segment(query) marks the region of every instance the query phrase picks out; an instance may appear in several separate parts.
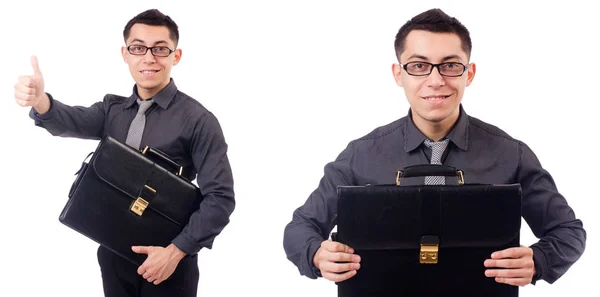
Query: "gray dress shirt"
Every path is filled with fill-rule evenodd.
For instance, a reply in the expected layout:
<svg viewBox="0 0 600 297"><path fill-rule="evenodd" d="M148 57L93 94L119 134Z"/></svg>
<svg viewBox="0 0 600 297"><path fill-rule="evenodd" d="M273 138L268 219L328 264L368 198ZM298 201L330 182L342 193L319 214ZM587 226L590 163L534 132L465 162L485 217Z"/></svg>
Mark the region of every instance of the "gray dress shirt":
<svg viewBox="0 0 600 297"><path fill-rule="evenodd" d="M459 119L446 137L451 141L442 160L443 164L455 167L464 171L465 183L505 184L520 183L522 188L522 215L539 241L532 246L536 271L534 281L541 279L553 284L579 258L585 249L586 233L581 222L576 216L564 197L559 193L551 176L542 166L532 150L524 143L511 137L498 128L466 114L461 104ZM350 142L336 159L325 166L325 171L317 189L309 196L305 203L294 211L292 221L285 227L283 244L288 259L298 267L300 274L313 278L319 277L320 273L314 266L312 259L321 242L329 237L330 232L336 224L336 186L382 184L394 184L397 170L406 166L428 164L430 153L422 142L427 138L414 126L409 110L409 115L377 129L363 137ZM403 181L404 185L423 184L423 180L413 178Z"/></svg>
<svg viewBox="0 0 600 297"><path fill-rule="evenodd" d="M229 222L229 218L235 207L233 178L227 154L228 147L226 143L219 123L215 116L197 101L177 89L173 79L170 83L153 98L155 103L146 112L146 125L143 133L140 147L151 146L164 152L184 167L184 176L191 180L195 178L204 198L200 208L193 214L181 233L171 242L188 255L196 254L203 247L211 248L215 238ZM51 134L56 136L98 140L108 135L125 144L129 126L137 112L137 90L134 85L132 95L128 98L107 93L103 100L88 107L78 106L69 106L55 99L49 94L51 105L50 111L41 115L31 108L30 115L37 126L44 128Z"/></svg>

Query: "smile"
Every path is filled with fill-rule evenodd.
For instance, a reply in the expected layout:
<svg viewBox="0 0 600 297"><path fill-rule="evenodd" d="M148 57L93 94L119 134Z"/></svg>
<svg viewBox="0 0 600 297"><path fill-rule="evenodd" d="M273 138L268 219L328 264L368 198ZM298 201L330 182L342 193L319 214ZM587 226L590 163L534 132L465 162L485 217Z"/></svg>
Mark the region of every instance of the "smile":
<svg viewBox="0 0 600 297"><path fill-rule="evenodd" d="M430 101L438 101L448 99L446 98L450 97L449 95L447 96L437 96L421 97L425 100Z"/></svg>

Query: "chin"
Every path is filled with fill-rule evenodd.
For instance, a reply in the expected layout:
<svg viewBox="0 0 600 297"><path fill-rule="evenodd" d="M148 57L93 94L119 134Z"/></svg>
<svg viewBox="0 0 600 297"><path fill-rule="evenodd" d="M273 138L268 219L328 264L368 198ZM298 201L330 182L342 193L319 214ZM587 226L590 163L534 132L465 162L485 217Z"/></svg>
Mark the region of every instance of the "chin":
<svg viewBox="0 0 600 297"><path fill-rule="evenodd" d="M431 123L438 124L451 117L452 113L453 112L448 112L436 110L437 111L433 111L426 113L420 115L422 119L426 120L426 121Z"/></svg>

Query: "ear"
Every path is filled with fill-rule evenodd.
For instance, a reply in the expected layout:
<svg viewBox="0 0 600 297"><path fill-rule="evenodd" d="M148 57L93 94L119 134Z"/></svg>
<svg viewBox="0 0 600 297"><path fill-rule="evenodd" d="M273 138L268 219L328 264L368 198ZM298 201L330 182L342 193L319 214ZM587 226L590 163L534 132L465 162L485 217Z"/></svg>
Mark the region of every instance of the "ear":
<svg viewBox="0 0 600 297"><path fill-rule="evenodd" d="M127 63L127 48L124 46L122 46L121 49L122 56L125 63Z"/></svg>
<svg viewBox="0 0 600 297"><path fill-rule="evenodd" d="M404 87L403 86L401 78L402 67L399 64L395 63L392 65L392 69L393 75L397 85L400 87Z"/></svg>
<svg viewBox="0 0 600 297"><path fill-rule="evenodd" d="M467 70L468 72L468 76L466 84L466 86L469 86L473 80L475 76L476 70L476 64L474 63L470 63Z"/></svg>
<svg viewBox="0 0 600 297"><path fill-rule="evenodd" d="M174 54L174 58L173 65L177 65L179 62L182 56L182 50L178 48L179 49L176 49L174 53L172 54Z"/></svg>

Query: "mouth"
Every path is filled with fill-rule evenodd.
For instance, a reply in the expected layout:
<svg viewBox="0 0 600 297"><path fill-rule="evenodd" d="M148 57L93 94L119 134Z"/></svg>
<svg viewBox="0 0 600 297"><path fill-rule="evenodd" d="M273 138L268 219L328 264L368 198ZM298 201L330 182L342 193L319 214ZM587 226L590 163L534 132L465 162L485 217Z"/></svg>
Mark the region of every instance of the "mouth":
<svg viewBox="0 0 600 297"><path fill-rule="evenodd" d="M141 73L141 74L145 76L153 76L161 70L143 70L139 72Z"/></svg>
<svg viewBox="0 0 600 297"><path fill-rule="evenodd" d="M434 95L436 96L431 96L423 97L421 98L427 101L434 102L442 101L450 97L450 95Z"/></svg>

